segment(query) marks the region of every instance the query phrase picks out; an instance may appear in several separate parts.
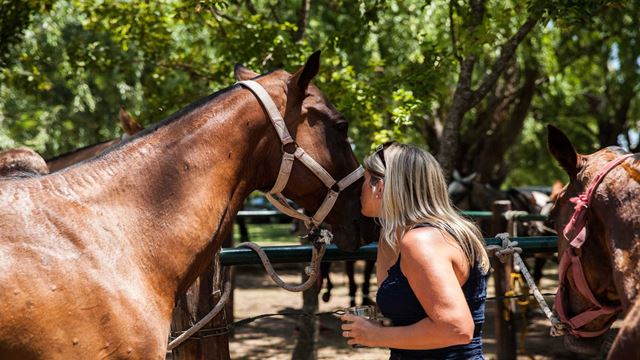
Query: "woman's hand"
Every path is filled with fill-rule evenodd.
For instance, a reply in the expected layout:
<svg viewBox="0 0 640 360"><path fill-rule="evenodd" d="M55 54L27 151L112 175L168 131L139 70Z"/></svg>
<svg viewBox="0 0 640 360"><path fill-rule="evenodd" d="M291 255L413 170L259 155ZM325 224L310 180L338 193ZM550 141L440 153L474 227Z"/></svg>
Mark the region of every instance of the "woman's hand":
<svg viewBox="0 0 640 360"><path fill-rule="evenodd" d="M349 345L360 345L372 347L377 346L377 336L382 326L376 322L371 321L362 317L357 316L350 314L345 314L340 318L343 322L341 327L343 331L342 335L346 338Z"/></svg>

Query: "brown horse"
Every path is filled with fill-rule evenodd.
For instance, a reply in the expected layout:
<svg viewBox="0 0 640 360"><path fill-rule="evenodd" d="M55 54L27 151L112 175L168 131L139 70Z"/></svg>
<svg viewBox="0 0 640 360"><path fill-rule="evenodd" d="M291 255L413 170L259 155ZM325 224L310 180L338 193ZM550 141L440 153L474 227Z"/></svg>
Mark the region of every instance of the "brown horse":
<svg viewBox="0 0 640 360"><path fill-rule="evenodd" d="M164 359L172 312L177 295L183 292L210 262L221 243L231 230L233 218L250 192L256 189L266 190L273 186L278 174L283 151L292 152L287 146L283 148L264 108L250 90L240 86L233 86L189 106L153 128L146 130L95 158L46 176L20 180L0 180L0 289L0 358L23 359L141 359ZM279 70L256 78L274 101L298 147L303 149L335 178L341 179L359 166L347 140L347 122L316 87L309 84L319 69L319 53L315 53L295 75ZM325 220L332 226L335 241L341 249L352 250L358 246L358 238L373 238L374 223L360 214L360 180L342 191ZM326 185L296 160L283 193L307 209L318 209L327 192ZM246 70L246 78L256 75Z"/></svg>
<svg viewBox="0 0 640 360"><path fill-rule="evenodd" d="M569 182L559 196L551 213L558 235L558 253L561 258L560 285L556 298L556 310L562 321L569 325L569 334L565 336L565 344L570 350L586 354L598 352L605 333L617 316L619 309L626 314L633 307L610 353L612 359L637 359L640 355L638 351L640 319L638 313L637 296L640 289L640 199L640 156L628 154L618 147L609 147L588 155L578 154L565 134L549 124L548 131L548 144L549 150L569 176Z"/></svg>
<svg viewBox="0 0 640 360"><path fill-rule="evenodd" d="M118 138L91 145L66 153L57 156L46 161L50 172L54 172L98 155L110 147L117 144L123 139L127 137L132 136L144 129L130 116L130 115L122 106L119 111L119 118L121 126L125 133L122 138Z"/></svg>
<svg viewBox="0 0 640 360"><path fill-rule="evenodd" d="M0 152L0 177L24 177L48 174L49 170L45 161L37 152L25 147L18 147L18 148L6 150Z"/></svg>

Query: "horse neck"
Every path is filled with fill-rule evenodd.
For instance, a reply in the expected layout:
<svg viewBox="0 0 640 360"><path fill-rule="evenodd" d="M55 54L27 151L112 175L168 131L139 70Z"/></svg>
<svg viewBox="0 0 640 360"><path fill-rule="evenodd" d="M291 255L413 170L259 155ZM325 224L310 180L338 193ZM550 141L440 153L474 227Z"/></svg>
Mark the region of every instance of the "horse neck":
<svg viewBox="0 0 640 360"><path fill-rule="evenodd" d="M596 232L595 236L599 237L599 251L610 254L609 258L611 263L615 285L625 310L636 300L640 291L640 269L636 266L640 258L640 232L636 229L640 229L640 182L621 172L630 171L622 166L612 174L608 176L604 183L599 186L599 191L603 191L608 195L604 197L595 196L591 207L592 211L597 220L597 224L593 230L588 222L589 230Z"/></svg>
<svg viewBox="0 0 640 360"><path fill-rule="evenodd" d="M250 192L262 185L256 179L269 179L262 171L267 155L280 149L275 133L255 98L234 91L224 96L225 100L211 101L176 120L150 131L147 135L132 139L95 160L60 172L58 184L92 184L84 187L84 199L98 210L117 207L115 222L106 226L116 226L127 231L123 238L139 265L161 296L174 297L176 292L187 288L200 272L205 268L232 228L233 218Z"/></svg>

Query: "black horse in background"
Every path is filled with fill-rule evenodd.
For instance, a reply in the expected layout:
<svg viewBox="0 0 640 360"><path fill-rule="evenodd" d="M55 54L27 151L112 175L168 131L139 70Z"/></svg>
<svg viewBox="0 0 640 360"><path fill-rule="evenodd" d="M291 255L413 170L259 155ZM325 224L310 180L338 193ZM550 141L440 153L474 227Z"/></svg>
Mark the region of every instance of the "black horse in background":
<svg viewBox="0 0 640 360"><path fill-rule="evenodd" d="M361 288L362 292L362 296L361 305L374 305L375 303L369 295L371 274L372 274L375 268L375 260L366 260L363 275L363 283ZM355 278L355 265L356 261L345 261L345 269L348 279L348 283L350 303L352 307L357 305L356 300L357 289L358 287ZM322 287L324 281L326 280L326 287L324 292L322 295L322 300L327 303L331 297L331 291L333 287L330 277L330 272L331 262L321 262L320 276L318 277L319 287Z"/></svg>
<svg viewBox="0 0 640 360"><path fill-rule="evenodd" d="M552 188L536 190L521 188L513 188L503 191L479 182L475 180L475 173L462 178L458 171L454 171L452 180L448 187L449 196L456 207L460 210L474 210L478 211L491 210L494 202L500 200L509 200L513 211L525 211L530 214L545 214L552 204ZM517 226L517 236L546 236L555 235L555 231L546 225L544 221L518 221ZM547 259L543 256L535 256L534 278L537 285L543 275L542 271ZM491 231L491 219L482 219L477 221L484 237L496 236ZM557 189L555 183L553 189Z"/></svg>

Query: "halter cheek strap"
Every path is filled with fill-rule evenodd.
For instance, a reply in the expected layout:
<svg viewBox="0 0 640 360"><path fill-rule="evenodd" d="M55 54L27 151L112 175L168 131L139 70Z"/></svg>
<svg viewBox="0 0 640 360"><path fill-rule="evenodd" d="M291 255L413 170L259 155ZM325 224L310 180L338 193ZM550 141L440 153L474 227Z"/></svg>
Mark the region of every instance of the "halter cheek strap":
<svg viewBox="0 0 640 360"><path fill-rule="evenodd" d="M340 192L358 180L364 173L364 168L360 166L338 182L318 163L301 148L295 142L288 132L286 125L277 107L270 96L260 84L251 80L237 82L252 91L265 108L282 144L283 156L278 175L273 187L265 197L280 211L292 217L302 220L307 228L320 225L333 207L338 197ZM287 185L295 159L297 159L318 177L328 190L324 200L314 215L310 217L303 214L291 207L282 192ZM296 150L292 153L285 152L284 147L289 144L294 144ZM332 190L337 187L337 191Z"/></svg>
<svg viewBox="0 0 640 360"><path fill-rule="evenodd" d="M562 255L559 268L559 278L560 282L555 301L555 308L561 321L570 325L569 332L578 337L596 337L607 331L608 327L595 331L580 330L580 328L600 316L612 314L621 311L621 306L604 306L596 299L587 282L580 258L577 254L577 249L580 249L586 240L587 210L590 205L597 188L607 174L616 166L635 154L628 154L610 161L597 175L586 190L578 196L570 199L575 205L573 215L563 230L563 234L570 242L569 246ZM570 318L565 308L563 299L566 295L567 283L567 274L571 271L577 291L592 304L588 309Z"/></svg>

